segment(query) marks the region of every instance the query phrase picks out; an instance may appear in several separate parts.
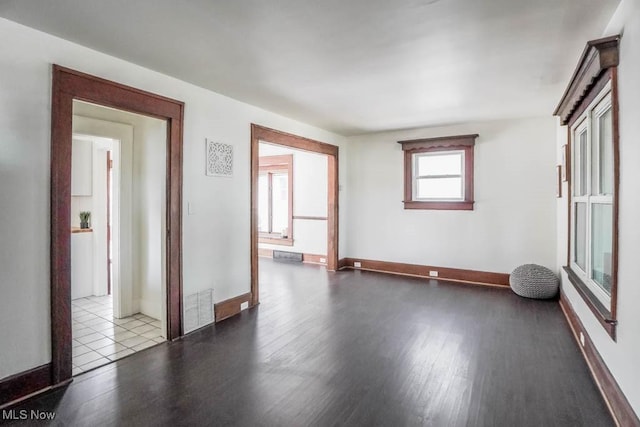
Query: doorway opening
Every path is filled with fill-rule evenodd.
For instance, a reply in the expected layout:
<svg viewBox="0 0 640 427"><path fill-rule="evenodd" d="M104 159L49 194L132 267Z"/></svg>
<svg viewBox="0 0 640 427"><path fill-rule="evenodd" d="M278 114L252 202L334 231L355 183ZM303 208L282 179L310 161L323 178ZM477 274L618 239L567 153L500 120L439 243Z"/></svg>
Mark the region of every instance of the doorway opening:
<svg viewBox="0 0 640 427"><path fill-rule="evenodd" d="M286 258L326 265L327 271L336 271L338 267L338 147L332 145L252 124L251 162L251 232L251 306L259 303L259 257ZM305 235L304 239L298 239L301 233Z"/></svg>
<svg viewBox="0 0 640 427"><path fill-rule="evenodd" d="M118 332L118 316L127 315L126 280L127 268L124 264L132 258L123 236L131 235L131 229L127 230L127 219L124 156L117 157L125 151L123 139L74 129L74 102L81 101L99 106L137 114L160 121L164 136L156 140L154 150L165 153L161 168L164 174L162 193L164 198L161 204L164 210L155 247L165 246L164 253L161 257L161 267L153 271L162 277L165 288L161 293L162 305L159 326L168 340L182 336L181 208L182 166L182 130L184 103L82 73L53 65L51 165L51 284L52 361L51 366L51 385L59 385L71 381L74 366L73 355L74 338L72 314L72 270L77 263L72 263L72 235L92 234L91 232L69 233L70 225L77 220L72 213L72 173L74 132L80 141L83 137L111 139L111 148L104 150L103 162L96 163L104 172L101 176L104 182L102 203L107 204L107 151L113 156L112 189L120 192L119 197L112 191L111 219L107 220L108 210L104 207L104 244L95 247L102 251L99 269L104 272L104 287L97 290L108 295L111 282L112 329ZM109 240L111 244L112 262L109 269L107 253ZM91 301L106 317L108 307L98 307L96 301ZM143 323L153 327L155 320ZM107 319L92 319L97 324ZM110 241L106 236L111 231ZM137 324L130 329L143 325Z"/></svg>
<svg viewBox="0 0 640 427"><path fill-rule="evenodd" d="M166 340L166 311L161 296L165 294L164 253L165 205L166 121L74 100L73 107L72 177L71 184L71 239L72 361L73 375L98 367L157 344ZM82 228L80 212L90 213L91 222Z"/></svg>

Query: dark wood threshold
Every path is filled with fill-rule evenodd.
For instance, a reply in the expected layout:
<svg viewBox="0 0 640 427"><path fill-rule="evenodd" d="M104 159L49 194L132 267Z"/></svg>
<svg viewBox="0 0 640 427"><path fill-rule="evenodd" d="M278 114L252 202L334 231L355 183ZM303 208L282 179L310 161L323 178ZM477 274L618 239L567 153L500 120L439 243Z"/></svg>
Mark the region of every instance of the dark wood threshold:
<svg viewBox="0 0 640 427"><path fill-rule="evenodd" d="M241 312L241 305L246 302L248 302L250 306L252 300L252 296L251 292L249 292L230 299L225 300L218 303L214 304L214 309L215 321L216 323L236 315Z"/></svg>
<svg viewBox="0 0 640 427"><path fill-rule="evenodd" d="M474 205L474 201L448 202L443 201L441 202L432 202L410 201L403 201L405 209L413 209L436 210L473 210Z"/></svg>
<svg viewBox="0 0 640 427"><path fill-rule="evenodd" d="M611 313L595 296L587 286L568 266L564 266L563 269L567 274L569 280L597 319L614 341L616 341L616 332L617 320L612 317Z"/></svg>
<svg viewBox="0 0 640 427"><path fill-rule="evenodd" d="M8 377L0 381L0 409L14 404L29 397L47 390L51 387L52 382L51 373L51 364L49 363Z"/></svg>
<svg viewBox="0 0 640 427"><path fill-rule="evenodd" d="M503 287L509 287L509 274L471 270L467 270L423 265L410 264L354 258L345 258L340 262L341 268L347 268L380 272L394 274L427 278L437 280L442 280L455 281L474 284ZM430 271L437 271L439 276L431 276ZM360 267L355 267L355 262L360 262Z"/></svg>
<svg viewBox="0 0 640 427"><path fill-rule="evenodd" d="M593 377L612 415L619 426L630 427L640 427L640 421L597 350L583 325L563 291L560 291L560 305L576 340L577 344L581 351L585 359ZM584 346L581 344L580 333L584 338Z"/></svg>

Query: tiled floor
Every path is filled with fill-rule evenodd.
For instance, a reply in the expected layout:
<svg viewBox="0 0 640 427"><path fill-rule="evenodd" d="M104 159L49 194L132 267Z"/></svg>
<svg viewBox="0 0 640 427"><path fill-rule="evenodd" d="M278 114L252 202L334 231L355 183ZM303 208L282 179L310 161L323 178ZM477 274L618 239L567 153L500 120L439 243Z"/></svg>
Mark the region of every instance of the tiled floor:
<svg viewBox="0 0 640 427"><path fill-rule="evenodd" d="M73 344L73 375L95 368L154 345L165 340L162 336L160 321L142 314L138 314L120 319L113 318L112 296L93 297L79 298L72 301L73 324L72 328Z"/></svg>

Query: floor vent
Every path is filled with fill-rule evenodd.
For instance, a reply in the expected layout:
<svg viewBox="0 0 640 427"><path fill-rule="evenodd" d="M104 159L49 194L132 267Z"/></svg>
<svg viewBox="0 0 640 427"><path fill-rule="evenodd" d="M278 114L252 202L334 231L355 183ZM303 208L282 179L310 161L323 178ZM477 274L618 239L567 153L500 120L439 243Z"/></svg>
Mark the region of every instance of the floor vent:
<svg viewBox="0 0 640 427"><path fill-rule="evenodd" d="M298 253L283 251L273 250L273 259L277 261L294 262L303 262L303 253Z"/></svg>
<svg viewBox="0 0 640 427"><path fill-rule="evenodd" d="M196 293L186 296L184 300L184 324L183 326L185 333L192 331L208 324L213 323L214 317L213 289L207 289Z"/></svg>

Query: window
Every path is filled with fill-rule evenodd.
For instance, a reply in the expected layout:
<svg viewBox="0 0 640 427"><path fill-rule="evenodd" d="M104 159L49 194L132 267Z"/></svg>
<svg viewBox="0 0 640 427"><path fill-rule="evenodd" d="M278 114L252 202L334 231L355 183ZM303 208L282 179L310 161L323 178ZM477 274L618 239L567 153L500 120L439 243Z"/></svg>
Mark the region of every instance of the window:
<svg viewBox="0 0 640 427"><path fill-rule="evenodd" d="M292 211L293 201L292 183L293 155L281 155L279 156L265 156L259 158L258 195L258 222L259 242L286 245L293 245L292 229L293 219Z"/></svg>
<svg viewBox="0 0 640 427"><path fill-rule="evenodd" d="M404 206L407 209L473 210L473 151L477 135L462 135L455 136L404 141L399 141L405 154L405 189Z"/></svg>
<svg viewBox="0 0 640 427"><path fill-rule="evenodd" d="M561 125L568 125L569 153L568 173L569 183L568 199L569 217L567 263L564 269L570 282L611 337L615 340L617 323L616 314L617 297L618 173L619 161L617 119L618 112L617 91L617 69L619 62L619 34L588 42L571 80L554 113L559 116Z"/></svg>
<svg viewBox="0 0 640 427"><path fill-rule="evenodd" d="M573 226L571 231L570 254L570 267L602 305L608 308L611 304L612 279L613 231L614 166L613 157L613 118L611 94L611 86L609 82L575 123L571 131L572 166L573 172L572 187L571 215Z"/></svg>

